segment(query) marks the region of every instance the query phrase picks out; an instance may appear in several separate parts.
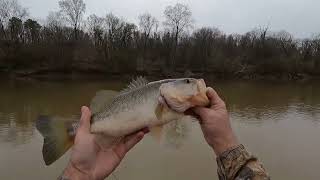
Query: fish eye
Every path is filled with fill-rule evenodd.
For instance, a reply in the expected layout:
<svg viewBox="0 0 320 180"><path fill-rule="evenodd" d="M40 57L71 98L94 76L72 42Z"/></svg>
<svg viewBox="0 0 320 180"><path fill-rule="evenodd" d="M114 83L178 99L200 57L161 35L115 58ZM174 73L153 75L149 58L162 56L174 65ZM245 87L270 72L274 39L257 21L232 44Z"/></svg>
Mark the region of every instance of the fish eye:
<svg viewBox="0 0 320 180"><path fill-rule="evenodd" d="M191 82L189 81L191 80L187 79L184 81L188 84Z"/></svg>

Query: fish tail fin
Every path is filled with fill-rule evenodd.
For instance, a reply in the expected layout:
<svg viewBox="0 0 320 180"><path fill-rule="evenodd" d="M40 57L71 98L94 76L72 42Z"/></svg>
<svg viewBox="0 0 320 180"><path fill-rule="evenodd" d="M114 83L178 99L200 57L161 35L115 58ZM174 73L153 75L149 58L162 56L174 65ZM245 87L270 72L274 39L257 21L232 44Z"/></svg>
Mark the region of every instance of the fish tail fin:
<svg viewBox="0 0 320 180"><path fill-rule="evenodd" d="M41 133L44 138L43 148L42 149L43 158L45 162L46 165L50 165L62 156L73 144L76 129L72 127L74 127L71 122L67 123L67 121L65 121L57 119L47 116L39 116L37 120L36 125L37 130Z"/></svg>

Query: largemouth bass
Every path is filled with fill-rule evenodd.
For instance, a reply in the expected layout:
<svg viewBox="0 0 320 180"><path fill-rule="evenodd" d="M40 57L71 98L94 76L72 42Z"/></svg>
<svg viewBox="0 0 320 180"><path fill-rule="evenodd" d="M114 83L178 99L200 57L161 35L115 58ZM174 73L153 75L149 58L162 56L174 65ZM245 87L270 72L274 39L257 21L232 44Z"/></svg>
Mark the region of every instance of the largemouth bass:
<svg viewBox="0 0 320 180"><path fill-rule="evenodd" d="M197 106L207 106L209 101L206 95L206 85L204 80L191 78L175 79L170 79L152 82L148 82L143 78L139 78L134 81L124 90L112 98L107 98L105 93L98 93L93 99L90 106L92 111L91 128L91 133L95 134L97 142L101 143L107 146L111 146L118 142L125 136L147 127L151 129L157 127L159 127L173 121L183 119L186 115L183 113L188 109ZM37 122L36 126L39 131L44 137L44 142L42 151L44 160L46 165L50 165L58 159L72 146L78 125L78 121L63 120L46 116L40 116Z"/></svg>

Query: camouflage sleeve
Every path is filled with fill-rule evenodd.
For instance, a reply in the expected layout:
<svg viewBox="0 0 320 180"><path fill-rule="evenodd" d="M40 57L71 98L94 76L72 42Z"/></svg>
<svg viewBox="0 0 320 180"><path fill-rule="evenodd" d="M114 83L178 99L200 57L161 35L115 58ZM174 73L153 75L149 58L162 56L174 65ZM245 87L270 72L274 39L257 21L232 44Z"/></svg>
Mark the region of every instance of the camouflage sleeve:
<svg viewBox="0 0 320 180"><path fill-rule="evenodd" d="M237 146L232 148L224 152L218 157L217 156L218 172L219 180L270 180L270 178L267 174L261 163L258 160L258 159L246 151L245 147L243 145L239 145Z"/></svg>

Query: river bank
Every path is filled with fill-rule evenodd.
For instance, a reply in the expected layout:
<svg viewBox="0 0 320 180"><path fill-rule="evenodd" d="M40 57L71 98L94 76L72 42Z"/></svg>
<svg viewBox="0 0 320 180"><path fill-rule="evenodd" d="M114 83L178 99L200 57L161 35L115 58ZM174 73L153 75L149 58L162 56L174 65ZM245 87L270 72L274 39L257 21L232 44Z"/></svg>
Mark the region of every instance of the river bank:
<svg viewBox="0 0 320 180"><path fill-rule="evenodd" d="M147 77L150 79L178 78L185 77L189 77L204 78L210 80L233 80L256 81L294 81L301 82L315 80L319 80L320 78L319 76L314 76L306 74L290 74L286 73L276 74L254 74L246 73L230 74L226 74L211 72L200 72L202 71L193 72L189 70L178 70L174 72L163 72L159 71L151 72L140 71L123 73L124 72L107 72L100 68L90 68L86 69L30 69L10 71L11 72L5 71L0 72L1 76L11 79L37 79L52 80L75 79L92 79L101 80L106 79L129 80L134 77L141 76Z"/></svg>

